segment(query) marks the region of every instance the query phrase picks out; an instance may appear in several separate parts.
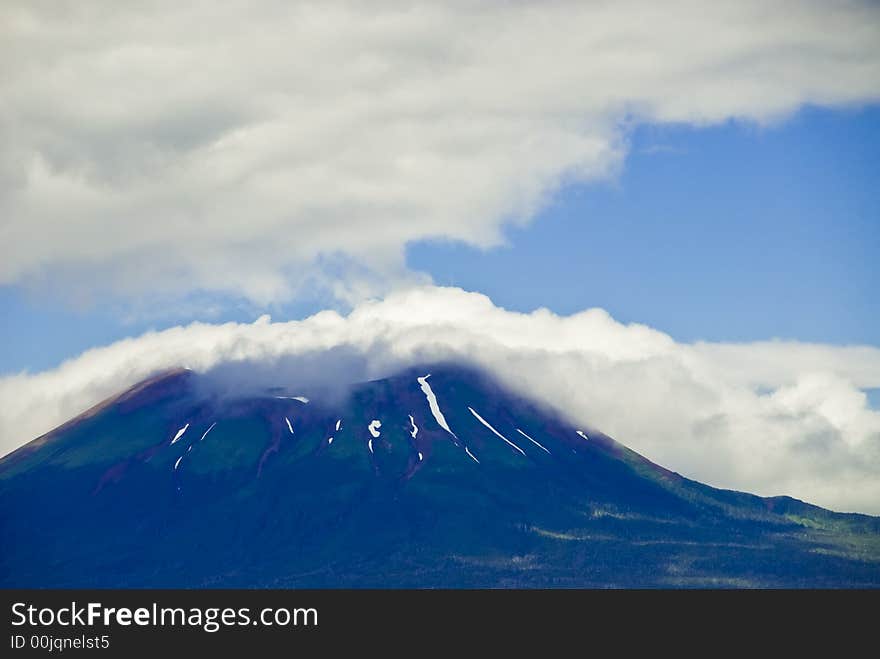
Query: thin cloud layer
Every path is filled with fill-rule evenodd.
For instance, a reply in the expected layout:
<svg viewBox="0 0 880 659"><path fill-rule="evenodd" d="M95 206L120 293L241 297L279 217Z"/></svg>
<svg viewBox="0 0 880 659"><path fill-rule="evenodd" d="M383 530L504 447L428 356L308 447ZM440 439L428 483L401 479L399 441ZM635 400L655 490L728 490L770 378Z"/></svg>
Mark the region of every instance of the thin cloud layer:
<svg viewBox="0 0 880 659"><path fill-rule="evenodd" d="M359 305L346 317L330 310L301 321L273 322L266 316L251 324L193 324L129 339L89 351L51 371L0 378L0 450L5 453L63 422L89 406L160 369L184 365L201 372L234 373L236 384L250 371L262 385L287 384L306 373L345 382L386 375L401 367L447 359L459 359L488 369L513 388L553 407L576 423L597 427L665 466L710 484L769 495L788 494L835 509L880 513L880 413L869 408L863 389L880 387L880 349L781 342L741 344L682 344L647 326L620 324L599 308L564 317L542 309L525 315L498 308L485 296L450 288L418 287Z"/></svg>
<svg viewBox="0 0 880 659"><path fill-rule="evenodd" d="M246 297L259 304L289 299L318 285L339 298L357 300L412 276L404 270L403 249L407 242L435 237L485 246L498 243L504 222L526 223L561 185L610 176L622 165L629 126L642 122L714 123L732 118L766 122L809 104L838 106L876 100L880 91L880 8L876 3L772 2L761 0L706 2L314 2L49 2L12 0L0 6L0 243L9 247L0 261L0 284L46 285L67 295L178 296L207 291Z"/></svg>

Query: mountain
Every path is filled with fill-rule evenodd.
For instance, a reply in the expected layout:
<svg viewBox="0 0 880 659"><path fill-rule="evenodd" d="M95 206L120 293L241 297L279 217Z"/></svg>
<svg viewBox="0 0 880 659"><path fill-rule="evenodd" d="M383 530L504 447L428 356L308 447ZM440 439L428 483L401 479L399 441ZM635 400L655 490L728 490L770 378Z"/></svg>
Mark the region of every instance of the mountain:
<svg viewBox="0 0 880 659"><path fill-rule="evenodd" d="M233 395L208 386L205 377L183 369L160 374L93 408L0 460L1 587L880 587L880 518L831 512L787 497L766 498L708 487L656 465L595 429L574 427L555 413L504 389L488 375L464 366L448 364L401 372L389 378L353 385L345 394L277 388Z"/></svg>

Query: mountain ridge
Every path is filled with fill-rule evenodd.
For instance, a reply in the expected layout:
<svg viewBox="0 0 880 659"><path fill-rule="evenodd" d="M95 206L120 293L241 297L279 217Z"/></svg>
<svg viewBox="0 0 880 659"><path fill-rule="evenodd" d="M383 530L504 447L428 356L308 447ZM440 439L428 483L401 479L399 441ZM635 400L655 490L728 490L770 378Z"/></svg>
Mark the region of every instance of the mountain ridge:
<svg viewBox="0 0 880 659"><path fill-rule="evenodd" d="M546 407L511 393L487 374L462 364L436 364L353 385L346 395L323 401L320 392L279 387L240 396L211 394L199 374L181 369L162 372L112 397L0 459L0 492L8 505L0 526L16 543L0 565L0 585L361 587L567 586L877 586L880 582L880 518L850 513L835 513L789 497L765 497L709 487L658 465L595 429L574 427ZM44 545L59 530L93 550L70 556ZM200 546L205 563L193 562L180 551ZM151 555L164 556L165 565L152 566ZM216 547L236 548L231 557Z"/></svg>

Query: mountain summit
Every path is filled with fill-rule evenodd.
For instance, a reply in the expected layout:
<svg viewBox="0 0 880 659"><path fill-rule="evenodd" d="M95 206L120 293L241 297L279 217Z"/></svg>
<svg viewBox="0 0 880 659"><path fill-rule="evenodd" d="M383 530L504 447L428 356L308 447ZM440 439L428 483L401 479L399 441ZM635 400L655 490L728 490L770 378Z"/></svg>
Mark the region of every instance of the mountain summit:
<svg viewBox="0 0 880 659"><path fill-rule="evenodd" d="M268 388L258 393L218 394L201 376L185 369L163 373L108 400L0 460L0 531L6 540L0 561L0 587L783 587L880 586L880 517L835 513L786 497L765 498L709 487L662 468L592 428L574 427L555 413L504 389L485 373L449 364L405 371L388 378L354 385L344 394Z"/></svg>

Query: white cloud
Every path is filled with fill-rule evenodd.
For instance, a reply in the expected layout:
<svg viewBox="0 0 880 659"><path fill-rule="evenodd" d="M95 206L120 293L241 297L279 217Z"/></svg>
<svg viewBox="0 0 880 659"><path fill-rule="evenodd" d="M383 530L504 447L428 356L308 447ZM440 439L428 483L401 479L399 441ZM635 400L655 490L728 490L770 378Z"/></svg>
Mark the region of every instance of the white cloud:
<svg viewBox="0 0 880 659"><path fill-rule="evenodd" d="M0 243L7 246L0 264L0 284L40 283L68 294L183 295L196 291L231 293L262 303L290 298L303 286L322 285L341 297L357 299L383 289L389 281L407 277L401 252L406 242L436 236L487 246L498 241L503 222L526 222L561 184L605 177L616 170L626 154L626 128L638 122L712 123L734 118L764 122L808 104L837 105L877 100L880 89L880 7L872 3L731 1L727 2L315 2L49 2L11 0L0 6ZM348 264L342 277L325 273L327 261Z"/></svg>
<svg viewBox="0 0 880 659"><path fill-rule="evenodd" d="M648 326L619 324L600 308L562 317L543 309L525 315L498 308L485 296L449 288L419 287L359 305L347 317L328 311L301 321L272 323L266 316L253 324L193 324L135 338L90 351L50 371L0 378L0 449L5 453L158 369L186 364L200 372L233 367L238 375L250 372L264 385L291 382L290 359L312 360L312 372L352 379L382 376L402 366L456 357L488 369L514 388L552 405L578 423L592 424L665 466L708 483L767 495L788 494L836 509L880 513L880 413L868 407L862 389L880 387L880 349L780 342L741 344L682 344Z"/></svg>

